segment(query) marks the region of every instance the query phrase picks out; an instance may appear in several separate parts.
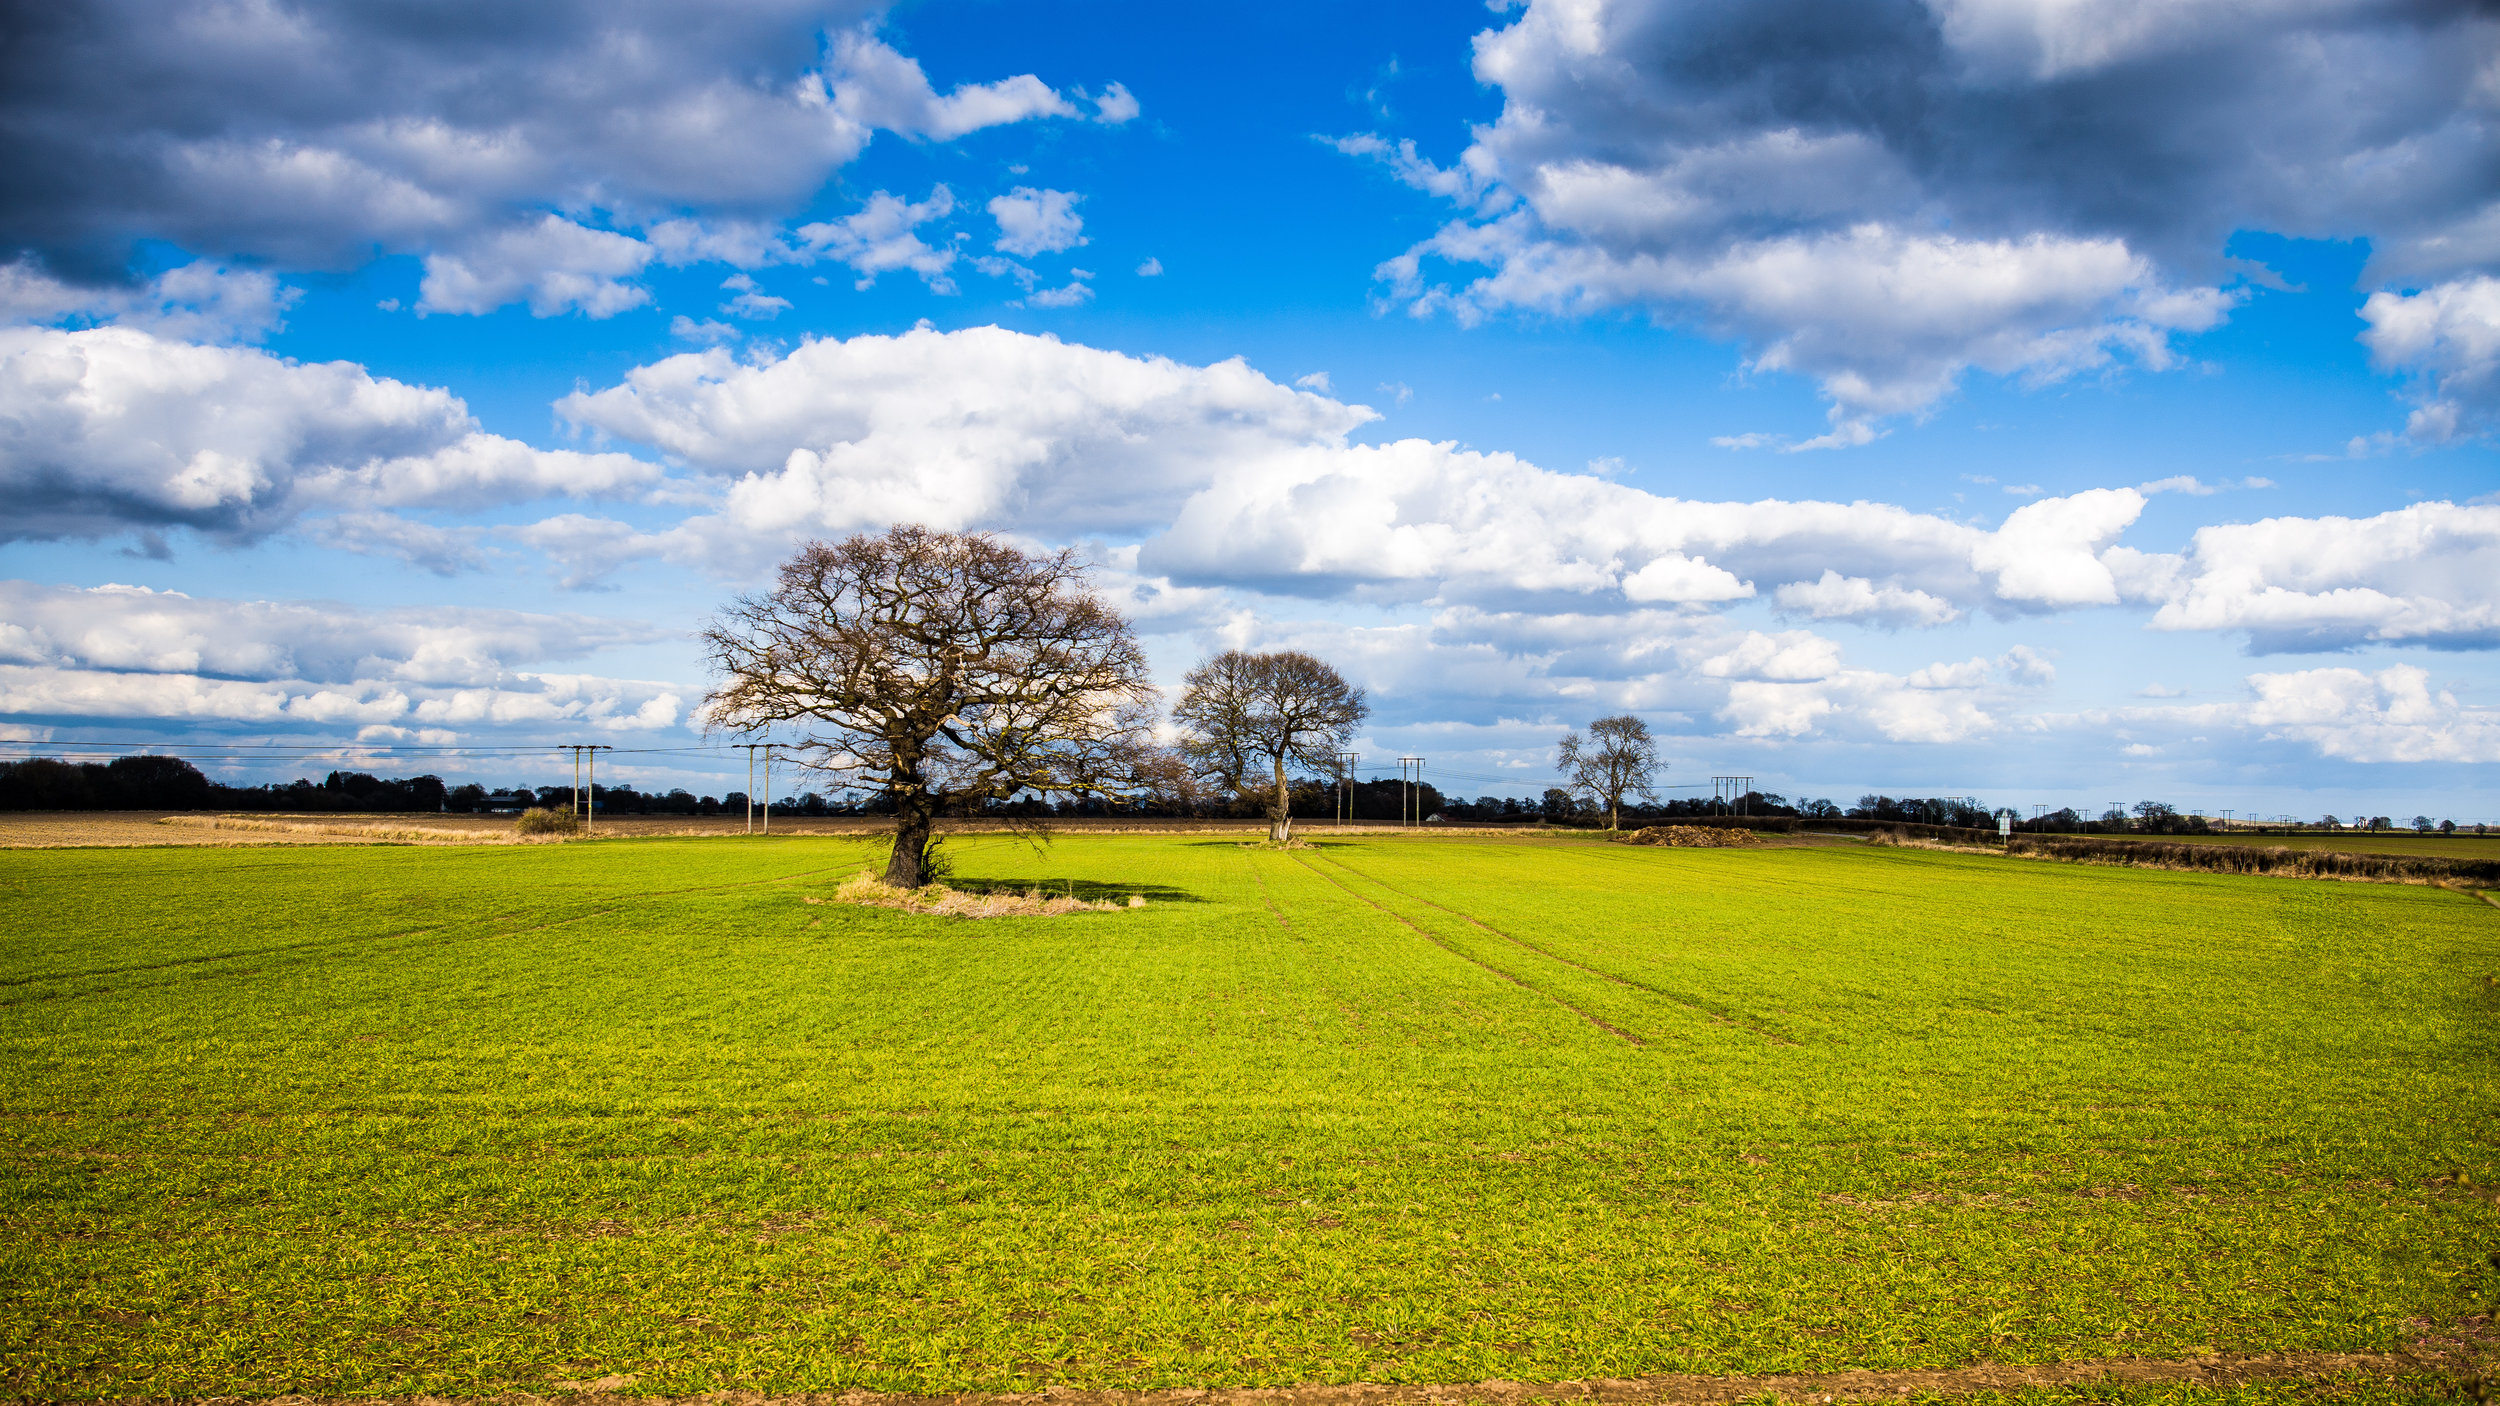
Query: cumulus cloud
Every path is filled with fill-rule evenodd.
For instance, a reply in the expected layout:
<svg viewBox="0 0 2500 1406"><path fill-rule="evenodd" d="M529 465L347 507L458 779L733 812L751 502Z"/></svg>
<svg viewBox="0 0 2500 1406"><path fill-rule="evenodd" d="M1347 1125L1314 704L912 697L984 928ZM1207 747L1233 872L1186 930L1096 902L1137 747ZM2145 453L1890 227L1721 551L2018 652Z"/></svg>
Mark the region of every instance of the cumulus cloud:
<svg viewBox="0 0 2500 1406"><path fill-rule="evenodd" d="M1005 253L1021 257L1066 250L1087 243L1081 233L1083 221L1074 208L1083 196L1070 192L1017 186L1010 194L989 200L986 208L996 222L1000 233L993 247Z"/></svg>
<svg viewBox="0 0 2500 1406"><path fill-rule="evenodd" d="M442 577L484 568L486 559L477 544L482 529L471 527L444 528L386 512L346 513L305 523L304 536L321 545L362 555L392 557Z"/></svg>
<svg viewBox="0 0 2500 1406"><path fill-rule="evenodd" d="M2374 280L2455 276L2500 260L2500 93L2488 73L2500 22L2465 0L2402 7L2340 0L2158 6L2130 0L1955 0L1873 5L1814 0L1736 6L1712 0L1532 0L1517 18L1476 38L1476 76L1503 93L1503 111L1449 164L1367 133L1335 143L1458 208L1448 226L1381 268L1400 301L1470 319L1513 307L1568 312L1637 305L1741 340L1757 365L1814 376L1833 403L1828 445L1865 442L1878 418L1932 405L1970 367L2039 381L2126 360L2155 369L2174 364L2176 338L2212 327L2229 311L2224 241L2238 228L2374 241Z"/></svg>
<svg viewBox="0 0 2500 1406"><path fill-rule="evenodd" d="M1994 530L1874 502L1704 502L1665 497L1592 475L1555 473L1511 456L1410 439L1367 446L1349 438L1376 414L1318 391L1280 385L1235 360L1205 367L1128 356L995 328L811 341L781 357L740 360L720 350L684 354L632 370L617 387L569 395L557 408L574 425L648 446L725 485L720 512L656 534L610 524L596 557L751 555L755 544L897 522L1132 538L1139 570L1185 583L1500 604L1540 595L1550 608L1715 607L1768 592L1786 611L1880 623L1939 624L1976 605L2010 613L2112 603L2149 571L2110 545L2144 506L2135 489L2098 489L2023 505ZM576 538L593 519L573 518L560 531Z"/></svg>
<svg viewBox="0 0 2500 1406"><path fill-rule="evenodd" d="M2395 665L2373 674L2343 667L2249 676L2256 701L2241 711L2244 722L2268 735L2307 742L2323 756L2359 762L2500 763L2500 711L2463 705L2450 691L2432 688L2428 671L2412 665Z"/></svg>
<svg viewBox="0 0 2500 1406"><path fill-rule="evenodd" d="M861 211L839 220L804 225L796 232L808 256L825 255L848 264L859 276L855 286L864 290L882 273L901 270L916 272L935 291L954 292L948 273L957 255L952 243L932 247L916 234L921 225L946 219L955 207L951 191L943 184L935 186L925 200L913 204L881 190L874 193Z"/></svg>
<svg viewBox="0 0 2500 1406"><path fill-rule="evenodd" d="M2444 443L2462 436L2485 433L2500 423L2500 279L2479 275L2444 283L2410 294L2383 291L2370 295L2361 312L2369 327L2361 336L2380 368L2413 376L2420 388L2420 403L2409 419L2406 433L2419 442Z"/></svg>
<svg viewBox="0 0 2500 1406"><path fill-rule="evenodd" d="M464 243L458 252L427 255L417 308L420 313L485 313L525 299L534 315L544 317L577 310L593 318L605 318L648 302L648 291L624 281L641 272L655 254L650 245L626 235L589 228L550 213L535 224L502 229Z"/></svg>
<svg viewBox="0 0 2500 1406"><path fill-rule="evenodd" d="M0 257L29 253L51 274L82 284L118 282L138 242L157 238L216 257L250 257L292 267L347 268L382 250L426 256L429 307L470 312L498 297L597 313L634 300L624 281L652 257L722 257L749 267L767 254L769 228L798 211L881 131L939 143L997 124L1080 116L1077 106L1031 73L937 91L919 65L874 32L881 5L853 0L746 0L700 7L573 0L411 19L340 0L271 5L161 5L105 0L18 26L0 61ZM1115 83L1094 102L1100 121L1134 115L1136 101ZM551 229L549 212L602 212L613 228Z"/></svg>
<svg viewBox="0 0 2500 1406"><path fill-rule="evenodd" d="M1231 470L1313 445L1337 445L1373 412L1275 384L1236 359L1202 367L1125 355L992 328L810 341L779 358L742 362L719 350L678 355L631 371L617 387L570 395L557 404L564 419L615 438L646 444L704 474L727 479L726 526L758 535L848 531L908 519L946 528L1007 527L1041 533L1139 533L1164 525L1185 497Z"/></svg>
<svg viewBox="0 0 2500 1406"><path fill-rule="evenodd" d="M556 495L608 497L656 483L660 470L621 454L541 450L481 430L461 400L445 391L377 377L350 363L300 364L251 349L185 344L120 326L84 330L0 329L0 486L11 504L0 539L94 537L126 530L182 526L242 540L282 528L307 509L431 505L473 507Z"/></svg>
<svg viewBox="0 0 2500 1406"><path fill-rule="evenodd" d="M720 287L734 295L721 305L721 311L742 317L764 320L772 319L793 306L790 300L766 293L748 274L732 274Z"/></svg>
<svg viewBox="0 0 2500 1406"><path fill-rule="evenodd" d="M684 719L691 691L681 686L543 668L608 648L671 638L675 633L632 622L459 607L368 611L333 604L214 599L128 586L67 590L8 580L0 591L0 717L59 717L259 727L294 735L333 735L371 742L418 740L444 745L477 733L544 738L547 728L615 734L668 729Z"/></svg>
<svg viewBox="0 0 2500 1406"><path fill-rule="evenodd" d="M203 260L173 269L137 286L76 286L51 276L25 258L0 267L0 322L84 325L111 323L178 340L220 342L256 340L283 327L285 313L301 296L265 271L233 269Z"/></svg>
<svg viewBox="0 0 2500 1406"><path fill-rule="evenodd" d="M851 29L836 36L828 85L831 107L852 130L864 132L880 129L942 142L988 127L1043 117L1078 117L1075 106L1032 74L1021 75L990 83L961 85L944 95L937 93L917 63L862 30Z"/></svg>
<svg viewBox="0 0 2500 1406"><path fill-rule="evenodd" d="M2434 502L2364 518L2286 517L2200 528L2180 555L2112 560L2139 583L2135 591L2161 603L2151 622L2156 630L2244 632L2257 653L2344 649L2371 643L2412 643L2444 648L2500 648L2500 506Z"/></svg>
<svg viewBox="0 0 2500 1406"><path fill-rule="evenodd" d="M229 600L128 586L71 589L0 580L0 615L13 627L0 642L0 658L17 665L86 673L184 675L211 680L339 685L359 682L464 687L507 684L528 667L583 657L607 647L666 639L670 633L634 622L456 607L371 611L320 603Z"/></svg>
<svg viewBox="0 0 2500 1406"><path fill-rule="evenodd" d="M368 679L326 686L298 680L226 680L178 672L118 673L0 664L0 715L60 716L181 723L254 724L288 730L341 730L369 743L417 738L443 744L480 729L565 727L613 734L672 728L685 714L684 692L670 685L584 676L518 674L497 687L431 689Z"/></svg>
<svg viewBox="0 0 2500 1406"><path fill-rule="evenodd" d="M1817 619L1852 619L1890 627L1943 625L1960 618L1963 612L1948 601L1923 591L1892 585L1879 585L1865 578L1844 576L1829 567L1813 582L1793 582L1779 587L1773 598L1782 610L1805 614Z"/></svg>

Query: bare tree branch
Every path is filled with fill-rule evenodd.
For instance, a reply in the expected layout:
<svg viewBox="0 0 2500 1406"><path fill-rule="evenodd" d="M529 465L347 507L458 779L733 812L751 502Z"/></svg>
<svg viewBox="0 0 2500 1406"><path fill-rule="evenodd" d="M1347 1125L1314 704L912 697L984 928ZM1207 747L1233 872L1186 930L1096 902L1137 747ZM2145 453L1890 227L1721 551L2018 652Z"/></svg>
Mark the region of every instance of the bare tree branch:
<svg viewBox="0 0 2500 1406"><path fill-rule="evenodd" d="M1323 661L1297 651L1256 654L1235 650L1212 656L1185 675L1183 698L1172 714L1183 733L1183 754L1196 772L1238 795L1253 791L1252 767L1266 772L1254 786L1267 791L1272 841L1290 841L1289 771L1333 772L1336 751L1370 711L1363 694Z"/></svg>
<svg viewBox="0 0 2500 1406"><path fill-rule="evenodd" d="M1593 721L1585 742L1577 732L1567 734L1559 746L1558 767L1575 791L1590 797L1608 811L1608 829L1620 829L1620 808L1626 795L1654 802L1654 774L1663 767L1657 743L1642 720L1629 714Z"/></svg>
<svg viewBox="0 0 2500 1406"><path fill-rule="evenodd" d="M708 727L751 735L795 724L808 766L883 788L897 808L897 840L886 882L918 887L937 814L1032 792L1125 797L1139 789L1138 764L1148 751L1155 694L1129 624L1096 595L1073 551L1031 556L986 534L951 534L910 525L833 544L810 543L783 565L774 590L733 600L699 636L718 684L703 705Z"/></svg>

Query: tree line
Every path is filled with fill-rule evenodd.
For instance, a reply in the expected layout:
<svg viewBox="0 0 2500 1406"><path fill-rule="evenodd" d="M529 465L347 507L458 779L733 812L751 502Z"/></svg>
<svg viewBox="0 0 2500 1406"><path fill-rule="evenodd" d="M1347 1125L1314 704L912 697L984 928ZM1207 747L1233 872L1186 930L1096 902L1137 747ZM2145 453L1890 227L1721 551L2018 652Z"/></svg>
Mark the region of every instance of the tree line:
<svg viewBox="0 0 2500 1406"><path fill-rule="evenodd" d="M1638 717L1603 717L1563 738L1556 760L1564 782L1536 799L1447 797L1431 784L1348 778L1345 748L1371 710L1364 692L1309 652L1220 650L1189 670L1167 720L1130 623L1098 590L1073 550L1031 554L991 534L949 533L911 525L806 545L780 567L772 590L734 598L699 635L715 684L698 710L709 733L767 740L830 785L776 804L806 813L889 816L896 836L884 880L908 888L921 884L941 815L1037 821L1067 815L1263 815L1273 842L1290 844L1295 820L1349 814L1352 819L1583 824L1737 816L1859 819L1990 827L1994 816L1970 799L1862 796L1855 807L1756 792L1736 800L1660 799L1658 742ZM427 776L388 781L357 771L258 787L223 787L176 757L127 757L105 764L36 760L0 765L0 809L474 810L572 801L570 787L496 793ZM2207 822L2152 801L2089 822L2070 809L2023 823L2026 831L2124 827L2147 833L2193 833ZM595 801L601 812L703 814L744 809L746 799L601 787Z"/></svg>

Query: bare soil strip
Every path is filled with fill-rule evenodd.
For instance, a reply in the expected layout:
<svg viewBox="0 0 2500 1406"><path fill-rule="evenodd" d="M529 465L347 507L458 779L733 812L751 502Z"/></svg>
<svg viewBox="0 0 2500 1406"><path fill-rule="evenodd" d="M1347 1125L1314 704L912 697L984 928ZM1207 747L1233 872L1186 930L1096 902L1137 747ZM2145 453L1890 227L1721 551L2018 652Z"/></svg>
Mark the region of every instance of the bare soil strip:
<svg viewBox="0 0 2500 1406"><path fill-rule="evenodd" d="M1765 1399L1814 1402L1889 1401L2072 1386L2181 1384L2220 1389L2250 1384L2444 1376L2455 1378L2481 1370L2480 1359L2465 1351L2371 1354L2299 1353L2212 1356L2188 1360L2105 1359L2023 1366L1984 1364L1964 1368L1720 1376L1680 1375L1522 1383L1496 1380L1448 1385L1341 1384L1248 1388L1129 1390L1038 1389L1030 1392L924 1395L855 1391L779 1395L728 1391L676 1398L630 1394L636 1378L612 1376L586 1382L560 1382L551 1396L517 1394L486 1398L403 1397L129 1398L98 1402L95 1406L411 1406L523 1406L553 1400L569 1406L976 1406L1456 1406L1460 1403L1515 1406L1549 1401L1651 1406L1726 1406Z"/></svg>

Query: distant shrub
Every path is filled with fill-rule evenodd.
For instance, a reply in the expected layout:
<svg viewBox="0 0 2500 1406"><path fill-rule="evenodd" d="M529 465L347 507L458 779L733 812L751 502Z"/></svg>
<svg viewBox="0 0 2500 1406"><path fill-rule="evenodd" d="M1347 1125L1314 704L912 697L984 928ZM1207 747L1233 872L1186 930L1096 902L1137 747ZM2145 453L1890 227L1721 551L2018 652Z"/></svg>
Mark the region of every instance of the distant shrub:
<svg viewBox="0 0 2500 1406"><path fill-rule="evenodd" d="M579 833L580 825L577 815L570 811L559 811L543 808L532 808L524 812L515 822L514 829L517 834L530 837L547 836L571 836Z"/></svg>
<svg viewBox="0 0 2500 1406"><path fill-rule="evenodd" d="M2447 859L2438 857L2266 847L2207 845L2017 835L2008 847L2012 854L2073 862L2230 873L2391 882L2500 881L2500 861Z"/></svg>

